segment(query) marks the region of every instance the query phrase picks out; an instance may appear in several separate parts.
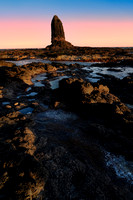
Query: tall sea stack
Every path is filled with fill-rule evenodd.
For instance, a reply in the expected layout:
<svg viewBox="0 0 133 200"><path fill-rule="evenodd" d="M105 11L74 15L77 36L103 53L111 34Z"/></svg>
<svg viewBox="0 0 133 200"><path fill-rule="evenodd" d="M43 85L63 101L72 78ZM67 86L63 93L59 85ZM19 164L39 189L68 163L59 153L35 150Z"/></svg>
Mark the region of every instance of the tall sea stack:
<svg viewBox="0 0 133 200"><path fill-rule="evenodd" d="M55 41L60 40L65 40L65 35L62 23L60 19L59 20L58 16L55 15L52 20L51 25L51 41L53 45Z"/></svg>
<svg viewBox="0 0 133 200"><path fill-rule="evenodd" d="M68 49L73 47L73 45L65 40L65 35L63 25L61 21L58 17L58 16L55 15L52 20L51 25L51 42L52 44L46 48L53 49Z"/></svg>

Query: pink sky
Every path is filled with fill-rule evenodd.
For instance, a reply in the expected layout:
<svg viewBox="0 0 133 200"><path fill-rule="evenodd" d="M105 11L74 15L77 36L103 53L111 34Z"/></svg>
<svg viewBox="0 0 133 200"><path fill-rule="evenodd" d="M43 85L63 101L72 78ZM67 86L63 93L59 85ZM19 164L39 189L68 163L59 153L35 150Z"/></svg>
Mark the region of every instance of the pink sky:
<svg viewBox="0 0 133 200"><path fill-rule="evenodd" d="M124 21L116 20L111 21L107 20L103 20L98 20L85 21L73 20L69 21L67 20L63 21L66 36L66 40L72 43L73 45L82 46L102 47L107 46L113 47L117 46L121 47L132 46L133 48L133 21L128 20ZM50 44L51 36L51 26L49 20L33 20L29 19L27 20L17 19L19 20L13 19L0 20L0 25L1 29L0 34L0 48L42 48Z"/></svg>

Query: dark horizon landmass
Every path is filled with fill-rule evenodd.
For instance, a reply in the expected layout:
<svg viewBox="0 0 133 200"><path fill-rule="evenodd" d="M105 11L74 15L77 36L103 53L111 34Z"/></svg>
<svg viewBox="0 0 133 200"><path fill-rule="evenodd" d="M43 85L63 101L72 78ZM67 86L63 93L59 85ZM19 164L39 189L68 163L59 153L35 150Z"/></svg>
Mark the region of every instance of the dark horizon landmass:
<svg viewBox="0 0 133 200"><path fill-rule="evenodd" d="M125 48L123 49L131 48L132 50L133 47L131 46L129 46L125 47L127 46L123 47L118 47L120 46L116 47L112 47L108 46L99 47L93 46L95 47L87 46L77 46L75 47L84 48L100 48L98 49L102 48L100 49L105 48ZM30 50L41 49L45 49L46 47L42 48L10 48L0 49L1 50Z"/></svg>

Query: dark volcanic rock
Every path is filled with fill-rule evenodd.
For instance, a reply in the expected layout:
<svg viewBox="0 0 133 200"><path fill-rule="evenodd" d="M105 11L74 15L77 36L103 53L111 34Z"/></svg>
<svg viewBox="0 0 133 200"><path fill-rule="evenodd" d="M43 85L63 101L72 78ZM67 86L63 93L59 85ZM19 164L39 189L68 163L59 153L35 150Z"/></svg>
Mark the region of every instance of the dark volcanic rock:
<svg viewBox="0 0 133 200"><path fill-rule="evenodd" d="M78 107L79 112L90 113L95 115L99 114L100 116L105 115L107 118L107 116L111 116L115 114L121 114L121 115L127 112L131 112L130 111L123 103L122 104L119 98L109 92L109 87L98 84L96 85L92 85L81 79L74 79L70 78L68 79L64 79L59 82L59 92L62 99L73 108L77 109Z"/></svg>
<svg viewBox="0 0 133 200"><path fill-rule="evenodd" d="M65 35L63 25L60 19L55 15L52 20L51 25L51 39L52 45L51 45L46 48L58 49L62 48L63 49L68 49L73 47L73 45L65 40Z"/></svg>
<svg viewBox="0 0 133 200"><path fill-rule="evenodd" d="M100 80L99 83L99 84L103 84L107 85L110 89L111 93L112 93L118 96L121 100L123 102L127 104L129 104L133 105L133 91L132 93L133 89L133 76L131 73L130 76L128 76L120 80L121 79L116 78L111 76Z"/></svg>

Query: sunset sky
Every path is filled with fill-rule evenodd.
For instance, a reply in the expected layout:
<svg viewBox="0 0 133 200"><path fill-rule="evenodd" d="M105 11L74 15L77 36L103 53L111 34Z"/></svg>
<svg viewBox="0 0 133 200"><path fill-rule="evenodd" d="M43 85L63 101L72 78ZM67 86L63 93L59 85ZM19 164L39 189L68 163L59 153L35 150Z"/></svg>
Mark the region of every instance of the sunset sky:
<svg viewBox="0 0 133 200"><path fill-rule="evenodd" d="M62 20L64 27L65 32L66 40L72 43L73 45L99 47L103 46L116 47L133 47L133 0L85 0L81 1L77 0L69 0L65 1L59 0L34 0L25 0L21 1L15 0L8 0L0 2L0 49L9 48L42 48L50 44L51 40L51 21L52 17L56 14Z"/></svg>

